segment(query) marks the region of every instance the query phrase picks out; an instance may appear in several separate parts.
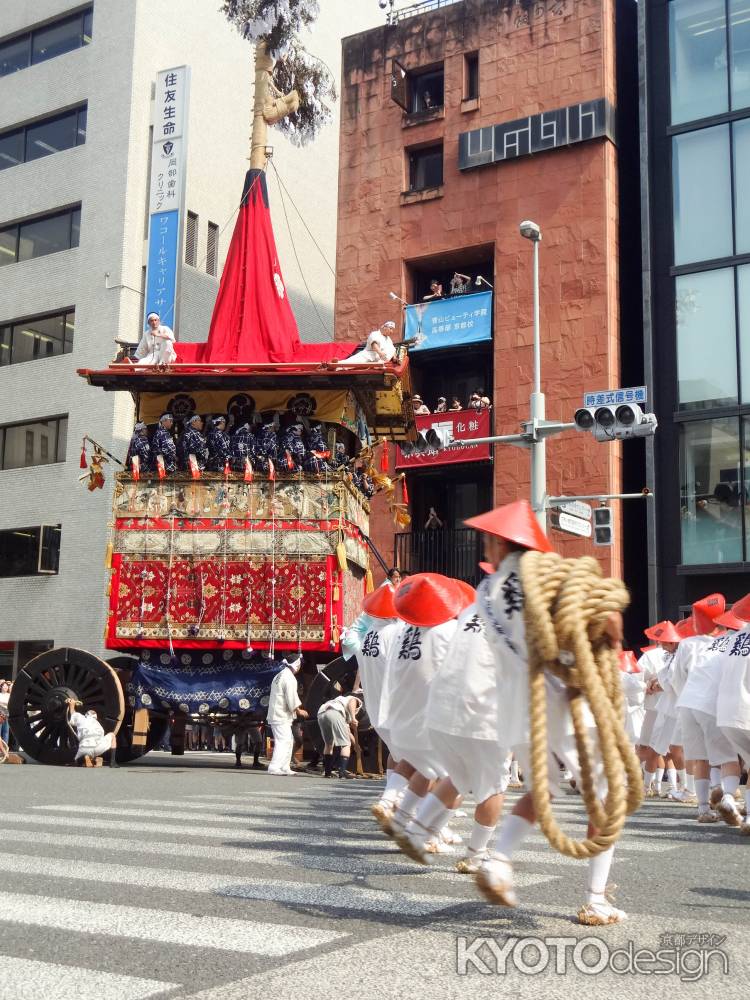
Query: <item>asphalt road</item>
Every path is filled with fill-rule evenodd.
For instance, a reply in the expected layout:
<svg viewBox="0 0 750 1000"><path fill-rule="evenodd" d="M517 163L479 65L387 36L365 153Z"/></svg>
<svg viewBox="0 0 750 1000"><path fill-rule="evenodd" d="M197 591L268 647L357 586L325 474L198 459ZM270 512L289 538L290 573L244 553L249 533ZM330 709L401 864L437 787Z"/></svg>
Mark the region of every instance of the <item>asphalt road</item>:
<svg viewBox="0 0 750 1000"><path fill-rule="evenodd" d="M368 813L380 782L325 780L315 776L273 777L246 769L236 772L231 755L190 754L183 758L155 753L120 771L7 766L0 768L3 819L0 863L0 996L4 1000L136 1000L142 998L233 1000L263 996L276 1000L506 997L571 998L579 989L586 998L687 997L748 995L749 975L750 840L723 826L697 826L691 808L650 800L629 822L611 873L619 885L616 902L629 913L628 923L610 928L580 928L573 916L584 899L586 865L554 854L537 834L519 856L520 909L508 911L484 904L470 879L451 870L458 855L441 857L427 870L410 863L381 834ZM686 969L709 968L689 983L676 970L655 974L655 961L632 957L661 945ZM557 805L560 817L580 831L581 800L570 795ZM468 838L469 818L455 825Z"/></svg>

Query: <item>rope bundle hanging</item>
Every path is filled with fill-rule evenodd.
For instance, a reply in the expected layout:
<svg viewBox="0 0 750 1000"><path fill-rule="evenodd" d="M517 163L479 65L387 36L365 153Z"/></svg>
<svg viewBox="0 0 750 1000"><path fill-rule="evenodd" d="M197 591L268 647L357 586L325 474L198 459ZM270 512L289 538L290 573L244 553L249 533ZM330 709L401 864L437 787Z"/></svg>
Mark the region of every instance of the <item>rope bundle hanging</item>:
<svg viewBox="0 0 750 1000"><path fill-rule="evenodd" d="M532 793L539 826L553 848L566 855L577 858L591 857L604 851L618 840L627 816L640 806L643 794L640 765L625 731L623 700L616 652L610 646L606 630L612 614L623 610L629 602L629 595L622 581L602 577L598 562L592 558L565 559L554 553L527 552L521 560L521 575L525 598L525 616L530 682L530 718ZM594 834L578 842L564 833L555 819L549 796L546 671L558 678L566 685L581 771L581 793ZM595 751L588 738L583 703L587 702L597 727L600 753L608 789L604 803L599 799L595 785Z"/></svg>

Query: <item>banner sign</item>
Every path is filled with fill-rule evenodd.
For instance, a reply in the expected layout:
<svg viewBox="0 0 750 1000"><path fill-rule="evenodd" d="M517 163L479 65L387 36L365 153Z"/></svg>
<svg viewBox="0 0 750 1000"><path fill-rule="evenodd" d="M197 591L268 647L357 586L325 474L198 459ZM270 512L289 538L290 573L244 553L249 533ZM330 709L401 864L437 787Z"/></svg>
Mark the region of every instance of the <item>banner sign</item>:
<svg viewBox="0 0 750 1000"><path fill-rule="evenodd" d="M647 390L645 386L631 388L590 392L584 393L584 407L590 407L606 405L620 405L626 403L645 404L647 400Z"/></svg>
<svg viewBox="0 0 750 1000"><path fill-rule="evenodd" d="M417 431L423 435L430 429L434 429L441 441L441 447L419 451L413 445L397 446L396 453L396 469L408 469L485 460L491 458L491 445L487 443L473 444L451 447L444 447L455 439L482 438L490 435L490 411L486 409L477 411L474 409L415 416Z"/></svg>
<svg viewBox="0 0 750 1000"><path fill-rule="evenodd" d="M158 72L155 91L153 135L149 200L149 243L144 318L152 311L159 313L162 323L173 328L177 327L178 267L185 193L187 121L190 73L188 67L184 66Z"/></svg>
<svg viewBox="0 0 750 1000"><path fill-rule="evenodd" d="M141 658L128 685L128 693L134 707L160 711L176 711L198 716L213 713L250 713L260 720L265 718L272 679L285 666L280 662L263 658L254 653L186 651L176 650L173 659L169 654L146 650L141 653Z"/></svg>
<svg viewBox="0 0 750 1000"><path fill-rule="evenodd" d="M410 339L420 334L425 337L424 342L410 350L421 351L492 340L492 291L466 294L409 305L405 308L405 338Z"/></svg>

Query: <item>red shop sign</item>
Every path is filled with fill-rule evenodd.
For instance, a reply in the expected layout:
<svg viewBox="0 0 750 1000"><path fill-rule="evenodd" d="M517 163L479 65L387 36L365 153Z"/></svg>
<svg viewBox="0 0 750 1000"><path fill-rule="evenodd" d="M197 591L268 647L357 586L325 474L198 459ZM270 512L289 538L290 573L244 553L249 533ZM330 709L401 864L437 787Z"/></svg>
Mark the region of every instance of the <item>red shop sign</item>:
<svg viewBox="0 0 750 1000"><path fill-rule="evenodd" d="M420 415L416 415L415 420L418 433L425 434L432 428L444 443L457 439L483 438L490 435L490 411L486 409L478 411L471 409L466 410ZM484 443L418 451L411 445L405 445L406 455L399 445L396 450L396 469L407 469L488 460L491 456L490 443Z"/></svg>

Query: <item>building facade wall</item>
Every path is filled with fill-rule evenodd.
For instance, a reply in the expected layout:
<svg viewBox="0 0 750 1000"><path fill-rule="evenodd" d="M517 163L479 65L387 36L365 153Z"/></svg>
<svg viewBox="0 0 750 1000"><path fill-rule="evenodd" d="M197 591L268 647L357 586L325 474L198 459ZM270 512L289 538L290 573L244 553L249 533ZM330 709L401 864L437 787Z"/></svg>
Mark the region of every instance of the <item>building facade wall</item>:
<svg viewBox="0 0 750 1000"><path fill-rule="evenodd" d="M609 0L551 2L527 8L494 0L467 0L344 40L336 312L336 338L356 339L388 318L398 319L389 290L411 301L410 265L421 258L484 245L494 253L494 340L493 345L494 433L515 433L528 414L532 377L532 247L517 232L521 219L533 219L542 227L541 266L542 389L546 393L547 419L570 421L585 391L620 385L618 203L617 149L609 139L599 139L462 172L458 168L458 133L603 97L616 107L615 5ZM570 433L548 442L548 495L618 492L621 481L620 445L598 445L590 435ZM390 97L390 75L394 58L409 72L443 62L445 73L444 114L429 121L412 125ZM443 186L423 199L406 198L406 148L443 140ZM529 495L529 459L524 451L503 445L494 449L493 500L496 505ZM623 570L619 509L614 504L616 546L594 550L591 543L554 532L555 547L565 555L596 554L608 573ZM462 111L464 54L479 52L479 107ZM393 557L393 527L383 514L374 516L373 535L386 556Z"/></svg>

